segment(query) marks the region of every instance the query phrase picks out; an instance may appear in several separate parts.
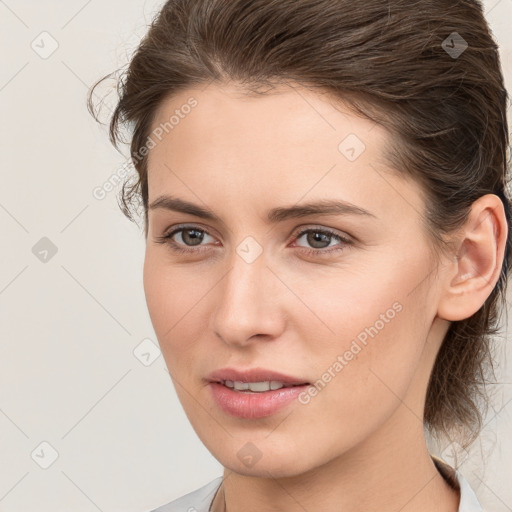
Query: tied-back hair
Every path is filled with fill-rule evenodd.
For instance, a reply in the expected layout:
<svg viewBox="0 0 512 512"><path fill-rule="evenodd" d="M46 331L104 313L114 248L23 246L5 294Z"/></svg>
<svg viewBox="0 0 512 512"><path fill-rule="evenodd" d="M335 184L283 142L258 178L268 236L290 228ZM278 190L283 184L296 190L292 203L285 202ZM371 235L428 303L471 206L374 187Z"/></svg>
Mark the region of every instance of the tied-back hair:
<svg viewBox="0 0 512 512"><path fill-rule="evenodd" d="M448 235L459 230L468 218L473 201L489 192L498 195L503 203L508 223L505 259L498 282L481 308L468 319L452 322L439 351L428 386L423 423L433 436L447 435L467 447L479 434L488 402L486 384L494 380L493 345L499 330L499 305L505 306L507 276L510 266L510 202L508 194L509 138L507 119L508 96L504 83L498 51L478 0L168 0L159 11L126 68L119 75L117 90L120 99L110 120L110 140L118 148L122 126L131 127L131 157L137 173L136 182L125 182L120 195L120 208L133 221L137 207L142 210L146 235L148 200L147 155L141 157L141 150L147 142L156 112L164 100L188 88L213 83L236 83L249 94L272 94L272 88L280 84L298 84L317 92L327 92L358 114L382 125L391 134L384 158L395 172L413 178L422 185L426 207L423 220L437 255L449 250ZM89 110L97 119L92 100L95 87L113 73L98 81L89 92Z"/></svg>

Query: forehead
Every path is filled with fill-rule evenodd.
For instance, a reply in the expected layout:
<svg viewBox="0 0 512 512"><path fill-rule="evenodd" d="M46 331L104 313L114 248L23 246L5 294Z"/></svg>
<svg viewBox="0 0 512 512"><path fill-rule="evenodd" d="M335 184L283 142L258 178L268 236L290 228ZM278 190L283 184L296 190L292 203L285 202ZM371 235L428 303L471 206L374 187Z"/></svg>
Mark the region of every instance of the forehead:
<svg viewBox="0 0 512 512"><path fill-rule="evenodd" d="M221 194L226 201L235 196L262 201L266 198L276 206L327 195L339 197L373 211L390 209L394 203L398 212L406 206L398 188L402 187L410 206L422 209L421 199L410 194L416 189L419 197L420 191L417 185L386 166L384 153L389 143L389 133L381 126L368 119L357 116L343 103L329 95L319 93L297 86L280 86L268 94L248 96L239 86L211 84L204 88L190 88L163 101L155 115L151 133L154 143L148 157L149 193L150 199L166 190L170 192L183 191L179 196L194 199L191 190L200 191L204 203L219 201L213 193Z"/></svg>
<svg viewBox="0 0 512 512"><path fill-rule="evenodd" d="M280 85L265 94L249 94L234 84L212 84L205 87L188 89L164 100L158 108L151 128L152 132L160 132L157 138L163 139L172 134L177 144L190 143L214 144L218 147L234 146L233 142L242 142L245 151L263 144L279 154L294 145L301 148L322 142L337 155L339 142L350 133L367 140L370 131L374 150L387 136L386 131L372 121L355 115L339 100L324 92L314 92L297 85Z"/></svg>

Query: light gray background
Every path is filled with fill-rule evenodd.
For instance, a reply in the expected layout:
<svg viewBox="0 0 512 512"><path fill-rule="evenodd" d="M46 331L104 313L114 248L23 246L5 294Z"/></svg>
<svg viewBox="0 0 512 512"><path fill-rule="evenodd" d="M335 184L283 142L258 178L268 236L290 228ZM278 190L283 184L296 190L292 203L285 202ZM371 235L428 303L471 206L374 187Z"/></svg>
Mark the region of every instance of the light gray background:
<svg viewBox="0 0 512 512"><path fill-rule="evenodd" d="M0 207L0 511L144 512L188 492L221 475L221 466L202 445L189 424L176 397L147 313L142 284L144 241L141 231L122 216L115 201L119 186L100 201L92 193L120 171L127 160L108 144L106 129L96 125L85 108L86 89L101 76L124 64L162 2L153 0L48 0L44 2L21 0L0 0L0 41L2 52L0 71L0 166L1 170ZM505 384L495 387L495 398L482 435L460 467L488 510L503 512L512 510L512 373L510 366L500 378ZM486 0L487 18L500 45L507 87L512 92L512 0ZM46 236L57 247L57 254L44 253ZM431 447L449 460L451 447ZM503 342L500 357L505 360L506 350ZM49 56L53 44L59 47Z"/></svg>

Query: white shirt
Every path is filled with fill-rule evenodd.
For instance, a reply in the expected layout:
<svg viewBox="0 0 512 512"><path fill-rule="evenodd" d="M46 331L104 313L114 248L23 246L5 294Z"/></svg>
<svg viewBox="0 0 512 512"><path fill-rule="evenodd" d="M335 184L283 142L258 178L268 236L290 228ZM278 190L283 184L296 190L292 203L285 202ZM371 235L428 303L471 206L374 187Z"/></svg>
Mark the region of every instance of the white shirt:
<svg viewBox="0 0 512 512"><path fill-rule="evenodd" d="M216 492L220 485L223 477L220 476L200 488L177 499L149 512L208 512ZM484 512L484 510L479 502L475 493L468 482L461 473L450 466L436 456L431 456L437 468L448 483L460 491L460 499L458 512Z"/></svg>

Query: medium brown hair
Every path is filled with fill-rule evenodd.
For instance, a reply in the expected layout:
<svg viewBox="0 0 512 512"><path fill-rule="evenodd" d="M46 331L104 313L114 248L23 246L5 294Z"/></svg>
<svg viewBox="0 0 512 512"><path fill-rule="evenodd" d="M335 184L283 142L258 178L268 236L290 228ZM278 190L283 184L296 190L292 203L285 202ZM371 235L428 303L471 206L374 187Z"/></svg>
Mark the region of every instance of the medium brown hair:
<svg viewBox="0 0 512 512"><path fill-rule="evenodd" d="M131 127L131 158L137 172L137 181L123 184L120 207L131 220L136 207L142 207L146 237L148 200L147 154L141 155L157 111L165 99L190 87L213 82L241 84L248 93L267 94L275 84L293 83L328 92L358 113L386 127L391 135L386 157L391 167L421 183L425 196L425 220L435 250L448 250L445 236L459 229L467 219L474 200L490 192L499 196L504 204L508 226L505 259L497 285L480 309L466 320L452 322L437 357L428 386L423 422L432 434L455 434L466 447L481 431L483 411L487 404L485 385L494 374L491 338L498 333L498 302L505 304L506 281L510 265L510 203L507 191L509 137L506 114L508 98L503 79L498 49L485 20L480 0L168 0L159 11L118 82L119 100L110 121L110 139L117 148L123 124ZM88 107L97 120L92 100L95 87L113 73L98 81L89 92Z"/></svg>

